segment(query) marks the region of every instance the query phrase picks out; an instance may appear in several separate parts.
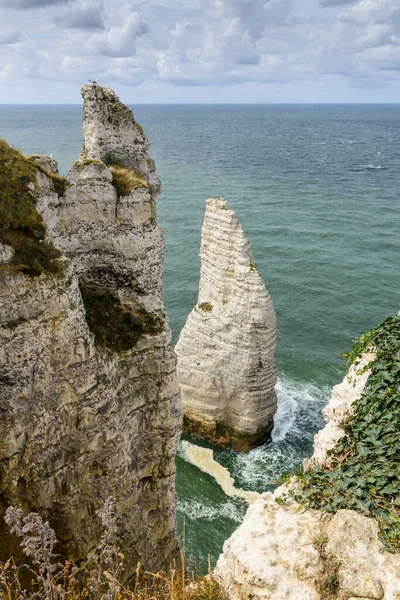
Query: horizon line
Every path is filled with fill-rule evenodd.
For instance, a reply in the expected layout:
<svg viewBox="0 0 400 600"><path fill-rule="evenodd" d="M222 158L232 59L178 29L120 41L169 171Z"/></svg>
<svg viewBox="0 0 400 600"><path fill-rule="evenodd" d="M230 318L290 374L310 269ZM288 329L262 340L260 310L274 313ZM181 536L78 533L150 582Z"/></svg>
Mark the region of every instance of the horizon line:
<svg viewBox="0 0 400 600"><path fill-rule="evenodd" d="M127 101L126 105L145 106L311 106L309 105L323 106L396 106L400 105L400 102L311 102L224 102L156 102L133 102ZM20 102L10 103L12 102L4 103L0 102L0 106L82 106L84 103L64 103L60 102L32 103Z"/></svg>

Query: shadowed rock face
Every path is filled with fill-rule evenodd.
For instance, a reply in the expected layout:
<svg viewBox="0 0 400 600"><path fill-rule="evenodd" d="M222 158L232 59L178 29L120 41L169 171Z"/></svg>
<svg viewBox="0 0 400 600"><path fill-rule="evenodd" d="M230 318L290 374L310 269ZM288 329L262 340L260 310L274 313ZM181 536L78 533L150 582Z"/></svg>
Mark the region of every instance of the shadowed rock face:
<svg viewBox="0 0 400 600"><path fill-rule="evenodd" d="M248 242L234 212L230 210L225 199L208 199L207 203L200 250L201 268L198 303L190 314L176 346L178 361L178 370L184 413L184 428L219 445L232 447L238 450L248 450L263 443L269 438L276 409L276 372L274 356L276 341L276 319L271 299L254 263Z"/></svg>
<svg viewBox="0 0 400 600"><path fill-rule="evenodd" d="M53 525L60 543L60 554L83 565L100 540L101 529L96 512L110 495L116 498L121 551L125 554L125 579L132 578L138 561L149 570L163 568L177 551L175 504L175 456L181 424L180 397L170 331L162 302L161 285L163 257L163 235L156 221L156 199L160 187L153 162L147 155L148 142L129 109L122 105L111 89L86 85L82 91L84 99L84 150L79 161L71 166L64 195L59 195L45 169L38 172L34 188L37 206L47 227L47 236L62 253L64 268L57 276L47 272L32 278L10 264L12 252L1 246L0 286L0 559L7 559L15 543L3 524L3 514L9 504L37 511ZM122 176L124 195L115 180Z"/></svg>

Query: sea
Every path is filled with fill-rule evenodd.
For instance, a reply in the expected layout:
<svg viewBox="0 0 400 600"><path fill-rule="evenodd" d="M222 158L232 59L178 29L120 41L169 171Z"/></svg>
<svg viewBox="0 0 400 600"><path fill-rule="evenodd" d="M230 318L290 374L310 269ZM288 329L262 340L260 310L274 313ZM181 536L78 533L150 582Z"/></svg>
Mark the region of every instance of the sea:
<svg viewBox="0 0 400 600"><path fill-rule="evenodd" d="M164 187L158 203L158 213L165 237L164 299L175 343L187 317L197 300L200 264L199 259L200 234L207 197L224 197L236 213L251 244L254 259L273 300L278 322L277 362L278 376L277 392L279 405L272 442L245 454L214 448L214 459L228 470L238 488L260 492L275 489L278 476L298 466L312 451L313 436L323 424L321 409L328 401L332 386L340 382L345 372L342 354L354 340L400 309L400 105L140 105L131 107L151 142L151 152ZM227 496L212 476L187 461L182 443L176 460L179 533L189 564L203 571L214 565L225 540L240 525L248 505L238 498ZM51 155L58 160L61 173L66 175L70 163L78 157L82 144L82 108L77 105L0 105L0 136L26 154L37 153ZM194 438L184 438L191 443L210 446Z"/></svg>

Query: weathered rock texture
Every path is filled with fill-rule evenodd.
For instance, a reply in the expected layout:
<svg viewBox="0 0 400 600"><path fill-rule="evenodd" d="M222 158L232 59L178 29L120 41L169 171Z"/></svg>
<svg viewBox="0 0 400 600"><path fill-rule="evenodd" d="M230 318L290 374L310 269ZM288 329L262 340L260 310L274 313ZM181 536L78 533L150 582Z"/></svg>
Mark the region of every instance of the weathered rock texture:
<svg viewBox="0 0 400 600"><path fill-rule="evenodd" d="M184 413L184 428L221 445L230 446L238 450L248 450L263 443L269 438L276 409L276 371L274 357L276 338L276 319L271 299L253 261L249 243L233 211L229 209L225 199L208 199L207 203L200 250L201 268L198 303L188 317L177 344L178 370Z"/></svg>
<svg viewBox="0 0 400 600"><path fill-rule="evenodd" d="M64 271L57 275L45 274L33 278L5 263L0 270L0 558L8 559L13 542L3 524L4 511L9 504L40 512L56 530L62 556L83 563L99 542L100 524L95 512L110 495L116 499L121 551L125 554L125 578L130 579L138 561L149 570L164 567L177 550L175 511L175 456L180 430L181 415L175 356L161 295L163 235L156 221L155 202L160 186L152 161L147 155L148 142L129 109L123 106L109 87L85 86L82 91L84 99L84 153L69 171L65 194L56 193L53 181L43 169L38 173L37 204L53 244L63 252ZM134 169L134 173L123 171L134 183L124 196L114 178L112 162ZM1 246L1 262L9 261L12 253ZM55 172L56 166L41 162L48 171Z"/></svg>
<svg viewBox="0 0 400 600"><path fill-rule="evenodd" d="M318 510L306 510L294 501L286 501L282 504L278 499L297 483L293 480L279 488L273 493L264 493L261 499L250 506L242 524L225 543L216 567L216 576L225 589L230 600L357 600L400 600L400 555L388 554L378 537L378 526L375 521L350 510L340 510L332 517ZM343 381L333 389L332 398L324 412L329 424L315 437L315 454L307 463L310 468L314 464L322 464L329 460L326 453L344 433L339 423L352 411L352 405L361 395L369 374L359 372L373 358L373 354L366 353L357 368L353 367Z"/></svg>

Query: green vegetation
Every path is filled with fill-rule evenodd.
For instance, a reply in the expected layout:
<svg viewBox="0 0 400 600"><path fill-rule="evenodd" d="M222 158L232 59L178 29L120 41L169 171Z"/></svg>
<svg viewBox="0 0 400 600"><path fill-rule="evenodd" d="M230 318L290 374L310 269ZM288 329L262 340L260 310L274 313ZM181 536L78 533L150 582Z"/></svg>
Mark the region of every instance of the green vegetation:
<svg viewBox="0 0 400 600"><path fill-rule="evenodd" d="M349 365L353 362L357 363L362 353L368 348L373 348L376 352L376 357L367 367L372 369L361 398L355 403L355 412L343 424L345 435L329 453L330 465L326 467L316 467L307 473L302 469L296 474L301 488L292 493L297 501L310 507L333 513L341 509L352 509L366 516L374 517L379 524L381 539L389 551L395 552L400 550L400 499L399 495L400 483L400 316L395 316L387 319L374 330L361 337L354 345L353 350L345 354Z"/></svg>
<svg viewBox="0 0 400 600"><path fill-rule="evenodd" d="M94 333L97 344L118 351L124 351L133 348L144 334L155 335L161 332L163 324L161 318L149 313L139 304L134 307L122 305L118 297L106 288L90 284L81 284L81 291L86 313L87 320L90 330Z"/></svg>
<svg viewBox="0 0 400 600"><path fill-rule="evenodd" d="M90 558L91 570L86 572L86 577L82 577L83 573L76 575L74 565L70 560L61 565L55 552L57 541L55 531L36 513L32 512L23 517L23 510L10 507L6 511L5 520L13 534L21 539L21 547L31 565L16 565L12 557L4 564L0 563L0 598L6 600L193 600L224 600L225 594L210 572L207 576L202 576L196 580L188 575L183 552L167 572L152 573L145 571L138 562L132 586L126 588L121 582L124 573L125 559L118 546L118 524L114 497L110 497L96 514L102 521L103 533L95 551ZM23 583L23 579L29 582L28 587Z"/></svg>
<svg viewBox="0 0 400 600"><path fill-rule="evenodd" d="M34 164L37 170L45 174L52 182L56 193L60 196L64 195L65 192L68 186L67 180L63 177L57 174L50 171L35 161ZM29 157L25 160L29 160L35 157Z"/></svg>
<svg viewBox="0 0 400 600"><path fill-rule="evenodd" d="M250 265L250 271L257 271L257 266L255 262L253 261L251 261L249 267Z"/></svg>
<svg viewBox="0 0 400 600"><path fill-rule="evenodd" d="M108 165L113 177L112 185L113 184L117 192L118 197L127 196L135 189L143 187L149 187L147 182L140 173L126 167L113 164L115 165Z"/></svg>
<svg viewBox="0 0 400 600"><path fill-rule="evenodd" d="M46 228L41 216L36 208L37 198L36 182L38 166L0 139L0 242L11 246L16 253L10 265L15 269L32 276L37 276L44 272L58 275L62 273L62 264L57 260L62 254L49 242L45 242Z"/></svg>
<svg viewBox="0 0 400 600"><path fill-rule="evenodd" d="M211 303L207 302L203 302L199 304L198 303L198 308L205 312L210 312L213 310L213 306Z"/></svg>

